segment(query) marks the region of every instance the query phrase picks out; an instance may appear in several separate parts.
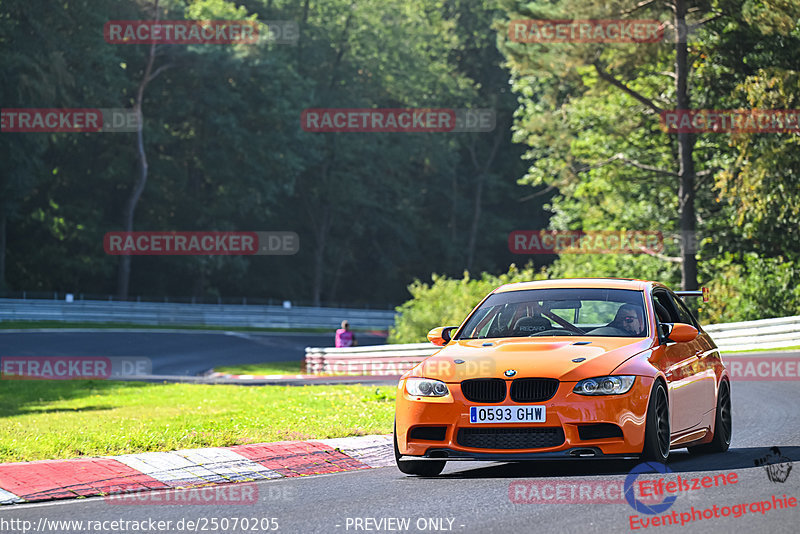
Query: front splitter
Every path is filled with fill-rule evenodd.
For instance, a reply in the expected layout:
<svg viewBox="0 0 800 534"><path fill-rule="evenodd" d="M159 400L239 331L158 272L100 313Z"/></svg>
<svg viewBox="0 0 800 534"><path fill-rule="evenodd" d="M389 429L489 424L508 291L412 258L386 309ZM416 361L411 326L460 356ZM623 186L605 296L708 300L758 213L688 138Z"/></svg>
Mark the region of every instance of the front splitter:
<svg viewBox="0 0 800 534"><path fill-rule="evenodd" d="M601 459L634 460L639 459L639 455L621 454L604 454L598 447L576 447L564 451L531 453L487 453L458 451L447 448L429 448L424 456L418 456L400 455L400 461L409 460L438 461L513 461L536 460L558 460Z"/></svg>

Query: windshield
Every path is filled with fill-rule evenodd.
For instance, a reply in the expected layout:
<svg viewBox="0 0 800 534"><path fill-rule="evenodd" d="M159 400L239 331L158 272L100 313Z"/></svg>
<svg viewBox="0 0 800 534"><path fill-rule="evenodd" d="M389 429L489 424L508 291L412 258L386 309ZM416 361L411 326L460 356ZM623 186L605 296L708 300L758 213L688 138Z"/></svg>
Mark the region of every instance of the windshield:
<svg viewBox="0 0 800 534"><path fill-rule="evenodd" d="M644 297L642 291L615 289L565 288L516 291L493 294L473 313L455 339L469 339L511 337L541 337L571 335L614 337L647 337L648 327L644 310Z"/></svg>

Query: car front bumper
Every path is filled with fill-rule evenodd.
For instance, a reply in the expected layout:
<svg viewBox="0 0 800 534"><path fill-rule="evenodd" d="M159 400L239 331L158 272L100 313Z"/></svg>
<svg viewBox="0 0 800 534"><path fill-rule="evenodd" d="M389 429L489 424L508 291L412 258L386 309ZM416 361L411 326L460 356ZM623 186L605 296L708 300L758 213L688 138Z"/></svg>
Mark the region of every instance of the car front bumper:
<svg viewBox="0 0 800 534"><path fill-rule="evenodd" d="M649 395L654 379L650 377L638 376L631 390L622 395L596 396L579 395L572 392L575 382L561 382L554 396L547 401L530 404L515 403L508 398L502 402L490 404L470 402L463 396L459 383L448 383L450 395L440 398L411 396L406 392L404 379L398 385L396 417L396 428L399 453L408 459L513 461L518 460L600 458L637 458L643 450ZM469 406L507 407L516 408L529 405L546 406L546 421L541 423L469 423ZM509 435L502 448L464 445L466 434L481 434L487 432ZM622 436L595 438L580 435L580 428L600 423L615 425L621 430ZM518 433L549 432L552 436L547 445L518 449ZM444 429L443 439L420 439L411 436L411 431L421 427Z"/></svg>

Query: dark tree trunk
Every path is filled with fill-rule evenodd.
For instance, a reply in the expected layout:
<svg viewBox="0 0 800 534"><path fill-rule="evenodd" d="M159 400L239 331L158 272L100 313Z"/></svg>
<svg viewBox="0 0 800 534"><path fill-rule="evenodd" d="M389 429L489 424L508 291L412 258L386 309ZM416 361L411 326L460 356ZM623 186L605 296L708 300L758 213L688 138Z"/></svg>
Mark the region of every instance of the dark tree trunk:
<svg viewBox="0 0 800 534"><path fill-rule="evenodd" d="M475 189L474 196L473 215L471 224L467 249L466 270L471 272L473 265L480 219L482 208L482 201L483 189L486 177L485 173L481 173L477 178L477 183Z"/></svg>
<svg viewBox="0 0 800 534"><path fill-rule="evenodd" d="M328 301L335 301L337 297L338 289L345 257L344 253L339 255L336 265L336 268L329 288L328 295Z"/></svg>
<svg viewBox="0 0 800 534"><path fill-rule="evenodd" d="M330 228L331 210L329 206L325 206L321 215L319 226L315 228L316 238L316 246L314 252L314 268L312 292L312 300L314 306L320 306L323 283L323 279L325 264L325 250L327 242L328 234Z"/></svg>
<svg viewBox="0 0 800 534"><path fill-rule="evenodd" d="M124 217L124 231L129 232L133 231L135 209L146 184L148 173L148 165L143 140L143 118L141 110L141 95L145 86L141 85L135 106L138 124L137 137L138 178L125 206ZM131 268L131 255L122 255L120 261L118 274L117 297L121 300L127 300L129 292L129 287Z"/></svg>
<svg viewBox="0 0 800 534"><path fill-rule="evenodd" d="M449 227L450 231L450 239L447 248L447 265L454 269L460 267L457 263L461 259L455 258L457 248L453 245L458 242L458 193L459 189L458 174L457 169L453 169L451 188L449 193L450 205L451 210L450 215Z"/></svg>
<svg viewBox="0 0 800 534"><path fill-rule="evenodd" d="M143 117L142 108L145 89L149 83L171 65L163 65L153 72L153 67L156 54L156 44L151 44L149 51L146 67L137 90L134 108L137 118L137 145L138 177L124 208L124 231L129 232L133 231L135 210L139 200L145 188L148 176L148 164L143 139ZM127 300L129 292L129 287L131 268L131 256L123 254L120 258L117 286L117 295L120 300ZM156 0L154 7L155 19L157 23L160 18L159 0Z"/></svg>
<svg viewBox="0 0 800 534"><path fill-rule="evenodd" d="M681 286L683 290L697 290L697 265L694 236L696 227L696 220L694 203L695 199L695 170L693 161L694 135L689 133L678 133L679 185L679 219L681 234L681 247L680 254L682 259L681 280ZM690 100L687 87L688 73L689 67L688 62L686 12L685 0L675 0L676 51L676 88L677 110L690 110Z"/></svg>
<svg viewBox="0 0 800 534"><path fill-rule="evenodd" d="M312 286L312 302L314 306L320 306L324 279L325 259L325 251L333 219L333 209L327 201L323 206L317 206L303 196L305 206L315 239ZM333 156L328 156L331 158L323 164L319 175L321 183L327 183Z"/></svg>
<svg viewBox="0 0 800 534"><path fill-rule="evenodd" d="M476 151L477 138L473 139L473 143L469 146L469 150L473 167L476 171L476 184L474 193L473 208L473 213L468 240L467 249L466 270L471 271L473 267L479 229L479 225L482 208L483 189L490 169L496 156L500 143L505 132L498 124L495 135L493 144L488 155L482 163L478 161L477 150Z"/></svg>

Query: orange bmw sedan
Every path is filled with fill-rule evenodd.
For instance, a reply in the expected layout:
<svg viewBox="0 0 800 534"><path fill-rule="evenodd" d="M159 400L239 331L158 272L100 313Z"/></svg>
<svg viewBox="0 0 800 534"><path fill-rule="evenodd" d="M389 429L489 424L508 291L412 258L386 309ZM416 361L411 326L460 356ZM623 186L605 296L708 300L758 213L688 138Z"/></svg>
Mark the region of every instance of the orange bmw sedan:
<svg viewBox="0 0 800 534"><path fill-rule="evenodd" d="M434 476L442 472L447 461L466 460L513 461L543 459L599 458L642 458L665 463L671 450L686 447L692 453L725 452L731 443L732 425L729 374L712 339L703 330L680 296L658 282L623 279L565 279L508 284L495 289L472 311L460 327L435 327L427 338L443 348L400 377L397 393L394 444L398 469L407 474Z"/></svg>

